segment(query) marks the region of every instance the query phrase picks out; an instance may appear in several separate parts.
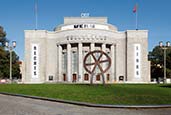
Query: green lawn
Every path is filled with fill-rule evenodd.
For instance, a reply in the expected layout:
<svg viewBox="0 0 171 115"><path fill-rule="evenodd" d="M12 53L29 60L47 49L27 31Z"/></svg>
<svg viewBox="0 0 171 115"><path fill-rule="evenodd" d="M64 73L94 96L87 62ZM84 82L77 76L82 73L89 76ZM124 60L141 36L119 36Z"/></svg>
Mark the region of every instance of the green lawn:
<svg viewBox="0 0 171 115"><path fill-rule="evenodd" d="M167 85L152 85L146 84L142 85L138 84L118 84L102 86L103 85L93 85L69 84L1 84L0 87L0 92L5 92L21 94L38 96L45 97L62 99L69 100L87 102L91 103L106 104L127 104L125 105L131 104L135 104L133 105L140 104L171 104L171 84Z"/></svg>

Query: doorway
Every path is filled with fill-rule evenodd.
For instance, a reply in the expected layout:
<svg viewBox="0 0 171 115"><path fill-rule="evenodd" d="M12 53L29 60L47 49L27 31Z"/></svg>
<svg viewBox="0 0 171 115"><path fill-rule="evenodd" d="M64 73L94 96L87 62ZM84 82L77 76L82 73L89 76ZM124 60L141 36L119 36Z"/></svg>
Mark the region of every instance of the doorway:
<svg viewBox="0 0 171 115"><path fill-rule="evenodd" d="M77 78L77 74L73 74L73 82L76 82Z"/></svg>

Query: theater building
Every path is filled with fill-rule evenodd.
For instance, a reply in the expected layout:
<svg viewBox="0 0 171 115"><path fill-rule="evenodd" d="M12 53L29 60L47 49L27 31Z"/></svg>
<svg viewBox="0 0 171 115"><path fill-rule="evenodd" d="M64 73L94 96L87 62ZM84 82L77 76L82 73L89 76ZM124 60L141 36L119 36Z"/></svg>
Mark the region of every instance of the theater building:
<svg viewBox="0 0 171 115"><path fill-rule="evenodd" d="M148 30L134 30L118 31L117 27L108 23L107 17L64 17L64 23L56 27L53 31L41 30L25 30L25 64L22 80L25 83L41 83L50 82L83 83L89 83L91 75L84 69L83 65L83 61L86 54L91 51L97 50L101 50L108 54L111 59L111 66L109 70L104 74L106 83L116 83L120 82L129 83L146 83L150 82L150 64L147 57L148 53ZM102 77L98 74L99 70L96 71L93 81L96 83L102 83ZM91 62L91 58L89 61Z"/></svg>

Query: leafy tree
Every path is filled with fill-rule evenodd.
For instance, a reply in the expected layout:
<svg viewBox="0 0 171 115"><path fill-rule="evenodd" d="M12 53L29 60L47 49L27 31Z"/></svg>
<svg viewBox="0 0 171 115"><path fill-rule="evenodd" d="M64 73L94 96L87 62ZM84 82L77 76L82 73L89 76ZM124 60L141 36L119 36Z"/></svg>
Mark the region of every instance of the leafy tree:
<svg viewBox="0 0 171 115"><path fill-rule="evenodd" d="M158 46L156 46L151 53L150 51L149 54L149 59L151 62L151 77L153 78L160 79L158 78L163 78L164 70L164 53L163 49ZM167 78L170 78L171 76L171 47L167 47L169 48L166 50L166 74Z"/></svg>
<svg viewBox="0 0 171 115"><path fill-rule="evenodd" d="M6 32L4 30L2 26L0 26L0 47L4 47L3 48L5 47L5 42L8 41L5 36L6 36Z"/></svg>
<svg viewBox="0 0 171 115"><path fill-rule="evenodd" d="M9 78L9 76L10 72L9 74L10 67L9 69L10 65L9 65L10 63L10 56L9 51L6 51L5 48L5 42L9 42L8 41L6 38L6 32L2 29L4 28L0 26L0 79L3 78ZM18 61L19 63L19 58L15 52L13 50L12 55L12 76L16 78L19 78L20 76L20 72L19 65Z"/></svg>

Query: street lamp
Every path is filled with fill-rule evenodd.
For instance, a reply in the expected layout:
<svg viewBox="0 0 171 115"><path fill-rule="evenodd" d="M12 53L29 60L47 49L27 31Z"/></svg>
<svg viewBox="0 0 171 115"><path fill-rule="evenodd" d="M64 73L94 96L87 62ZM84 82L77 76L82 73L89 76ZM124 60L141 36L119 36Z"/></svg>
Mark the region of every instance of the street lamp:
<svg viewBox="0 0 171 115"><path fill-rule="evenodd" d="M12 41L12 45L10 47L9 42L6 42L5 45L8 50L9 50L10 54L10 81L12 84L12 52L13 50L16 46L16 41Z"/></svg>
<svg viewBox="0 0 171 115"><path fill-rule="evenodd" d="M159 43L160 49L161 47L164 51L164 83L166 83L166 51L170 45L170 42L168 41L167 40L166 45L163 45L163 42L161 40Z"/></svg>

